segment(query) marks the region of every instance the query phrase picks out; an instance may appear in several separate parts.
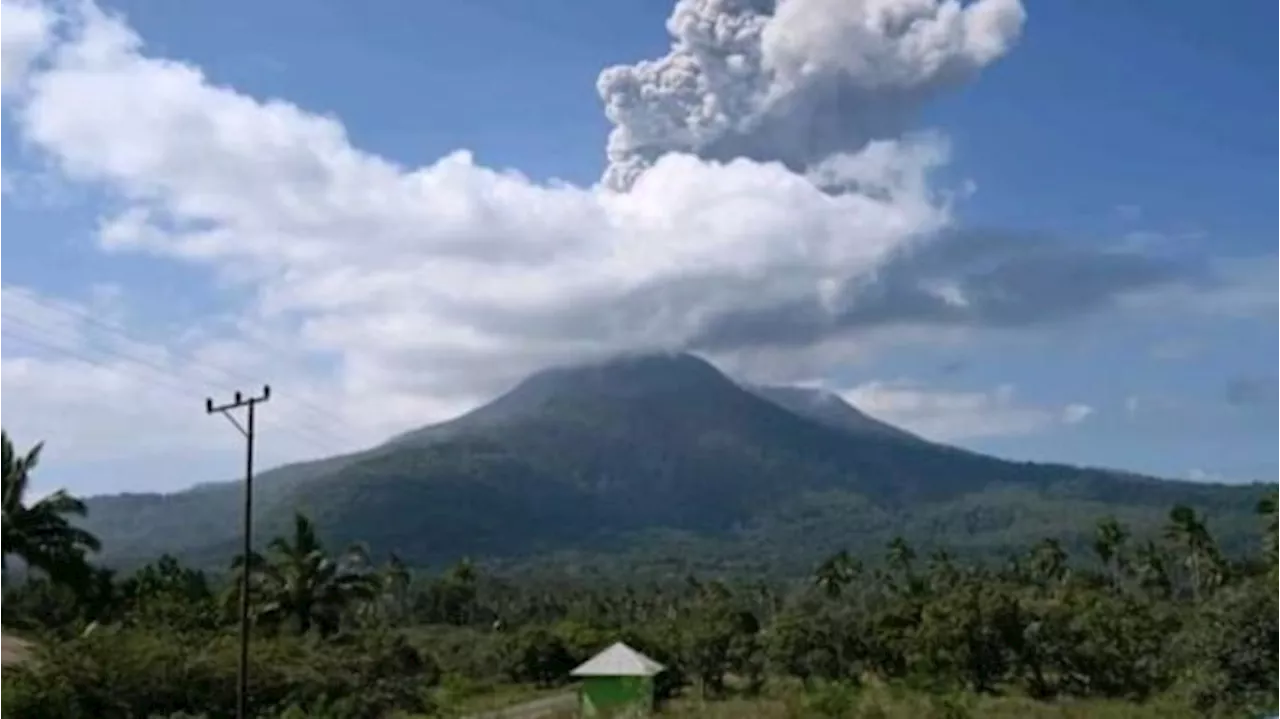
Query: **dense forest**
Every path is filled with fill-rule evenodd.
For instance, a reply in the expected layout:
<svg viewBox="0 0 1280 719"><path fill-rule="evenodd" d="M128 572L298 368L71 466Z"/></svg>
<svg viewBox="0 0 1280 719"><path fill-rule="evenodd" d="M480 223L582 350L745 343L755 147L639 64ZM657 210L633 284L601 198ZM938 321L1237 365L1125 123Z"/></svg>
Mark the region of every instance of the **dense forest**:
<svg viewBox="0 0 1280 719"><path fill-rule="evenodd" d="M719 705L734 707L726 716L988 716L987 706L1016 706L1009 717L1075 706L1084 715L1145 716L1240 716L1275 709L1277 690L1277 519L1275 494L1260 499L1256 544L1242 557L1222 552L1196 509L1175 505L1158 535L1136 536L1114 518L1098 521L1088 556L1072 556L1055 538L1046 538L996 563L961 560L940 551L921 557L905 539L892 540L876 555L834 552L803 578L774 582L690 576L675 582L567 578L564 574L507 578L486 573L464 559L442 573L417 573L394 556L375 563L361 546L326 548L312 520L301 514L260 552L209 575L167 556L124 575L91 563L99 542L73 522L85 505L62 492L32 501L26 488L40 448L20 455L5 436L3 440L5 589L2 614L7 636L23 637L30 651L2 674L4 717L228 717L235 713L238 578L249 572L253 626L250 699L253 716L338 718L467 715L486 696L546 693L568 683L568 670L614 640L623 639L668 666L657 686L665 713L713 717ZM23 581L9 581L15 560L27 569Z"/></svg>

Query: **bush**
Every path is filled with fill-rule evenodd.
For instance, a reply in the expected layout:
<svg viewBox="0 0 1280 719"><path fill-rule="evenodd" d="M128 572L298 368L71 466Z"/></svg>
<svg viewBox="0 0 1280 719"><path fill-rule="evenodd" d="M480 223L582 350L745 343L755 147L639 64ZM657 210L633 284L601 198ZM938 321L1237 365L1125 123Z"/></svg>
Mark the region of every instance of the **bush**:
<svg viewBox="0 0 1280 719"><path fill-rule="evenodd" d="M824 682L813 687L805 696L804 706L808 711L821 717L830 717L834 718L853 717L861 705L859 686L841 682Z"/></svg>
<svg viewBox="0 0 1280 719"><path fill-rule="evenodd" d="M532 683L540 687L551 687L568 681L568 674L578 663L560 638L546 629L535 628L524 631L513 637L506 653L506 673L514 681Z"/></svg>
<svg viewBox="0 0 1280 719"><path fill-rule="evenodd" d="M34 716L44 716L71 719L89 719L89 715L79 709L74 689L71 685L63 681L47 681L35 682L18 679L21 670L12 667L3 677L3 685L0 691L0 715L7 719Z"/></svg>
<svg viewBox="0 0 1280 719"><path fill-rule="evenodd" d="M1189 668L1180 679L1176 690L1196 709L1205 714L1219 713L1226 716L1263 715L1276 709L1278 663L1276 647L1278 638L1276 596L1270 583L1260 579L1255 586L1232 587L1222 591L1198 609L1198 614L1177 637L1176 648L1182 655L1182 663Z"/></svg>
<svg viewBox="0 0 1280 719"><path fill-rule="evenodd" d="M37 648L32 661L9 671L3 677L4 716L58 719L107 719L173 715L180 712L204 714L211 718L234 716L238 649L234 636L207 634L151 633L135 630L104 630L59 644L49 643ZM303 638L254 640L250 670L250 712L256 716L274 714L295 706L309 710L323 706L327 717L358 719L380 717L392 710L425 711L430 708L426 689L438 682L439 672L434 662L394 635L376 635L344 643L323 643Z"/></svg>

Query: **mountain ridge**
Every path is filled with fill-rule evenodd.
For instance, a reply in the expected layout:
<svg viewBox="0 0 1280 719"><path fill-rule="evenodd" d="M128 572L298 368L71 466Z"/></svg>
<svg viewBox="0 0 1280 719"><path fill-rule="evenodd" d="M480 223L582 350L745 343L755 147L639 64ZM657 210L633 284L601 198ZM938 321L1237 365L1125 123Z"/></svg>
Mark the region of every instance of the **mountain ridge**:
<svg viewBox="0 0 1280 719"><path fill-rule="evenodd" d="M1225 518L1247 511L1253 501L1248 489L1211 485L1192 485L1119 472L1043 463L1010 462L925 440L866 415L842 400L810 389L757 387L736 382L699 357L683 354L639 355L539 371L486 405L446 422L409 431L361 452L277 467L255 480L255 527L260 538L280 529L296 508L308 512L334 541L365 541L378 552L394 551L417 564L441 563L463 555L513 561L567 552L630 553L656 536L679 536L732 563L785 535L795 552L774 548L778 567L795 566L830 544L874 544L896 529L927 545L932 541L996 550L1016 534L1075 513L1114 513L1151 526L1173 503L1188 503ZM240 485L232 481L165 495L120 495L89 498L88 528L98 533L114 559L143 558L163 551L223 564L236 547ZM816 539L796 529L807 525Z"/></svg>

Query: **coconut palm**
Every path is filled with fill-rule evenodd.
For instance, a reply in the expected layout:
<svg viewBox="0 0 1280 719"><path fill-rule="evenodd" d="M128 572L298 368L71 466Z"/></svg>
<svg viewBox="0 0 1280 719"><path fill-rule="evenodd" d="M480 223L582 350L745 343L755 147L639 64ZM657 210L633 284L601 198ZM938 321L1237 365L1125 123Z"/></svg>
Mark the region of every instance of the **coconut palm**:
<svg viewBox="0 0 1280 719"><path fill-rule="evenodd" d="M840 597L845 587L857 577L861 570L860 564L850 556L846 550L842 550L823 561L816 570L812 582L826 595L833 598Z"/></svg>
<svg viewBox="0 0 1280 719"><path fill-rule="evenodd" d="M377 587L377 595L359 609L360 619L367 624L374 625L398 622L404 618L409 608L409 595L412 577L408 568L394 551L389 556L385 564L377 570L374 576Z"/></svg>
<svg viewBox="0 0 1280 719"><path fill-rule="evenodd" d="M1204 590L1215 586L1221 578L1222 568L1222 561L1216 545L1203 519L1191 508L1184 505L1177 505L1171 510L1166 528L1166 538L1182 548L1185 556L1183 563L1189 573L1193 595L1198 599Z"/></svg>
<svg viewBox="0 0 1280 719"><path fill-rule="evenodd" d="M77 585L89 577L86 555L99 549L100 545L96 537L71 523L69 517L85 516L86 508L82 501L60 489L30 504L26 500L31 472L37 466L43 444L38 444L24 455L17 454L7 433L0 430L0 463L3 467L3 556L1 560L5 569L10 555L18 556L28 567L45 572L52 581Z"/></svg>
<svg viewBox="0 0 1280 719"><path fill-rule="evenodd" d="M1096 555L1113 582L1117 573L1122 574L1127 570L1127 558L1124 553L1124 547L1129 537L1129 531L1113 517L1107 517L1100 521L1097 526L1093 546Z"/></svg>
<svg viewBox="0 0 1280 719"><path fill-rule="evenodd" d="M1140 587L1162 598L1168 597L1172 590L1172 581L1170 576L1169 565L1165 551L1153 541L1148 540L1137 547L1133 568Z"/></svg>
<svg viewBox="0 0 1280 719"><path fill-rule="evenodd" d="M1047 583L1061 581L1067 574L1067 554L1059 541L1054 538L1044 538L1030 552L1030 564L1033 575L1041 581Z"/></svg>
<svg viewBox="0 0 1280 719"><path fill-rule="evenodd" d="M1273 569L1280 569L1280 486L1276 486L1260 500L1258 500L1258 512L1267 522L1262 534L1262 554Z"/></svg>
<svg viewBox="0 0 1280 719"><path fill-rule="evenodd" d="M370 600L377 596L380 588L377 576L368 569L367 552L359 545L352 546L340 557L330 557L320 541L314 525L305 515L298 513L295 517L292 536L273 539L264 555L250 556L251 596L256 600L255 617L260 624L277 627L290 626L301 634L316 629L323 636L337 631L345 609L356 603Z"/></svg>
<svg viewBox="0 0 1280 719"><path fill-rule="evenodd" d="M917 555L915 551L902 536L896 536L886 544L886 565L894 571L909 577L912 573L913 565Z"/></svg>

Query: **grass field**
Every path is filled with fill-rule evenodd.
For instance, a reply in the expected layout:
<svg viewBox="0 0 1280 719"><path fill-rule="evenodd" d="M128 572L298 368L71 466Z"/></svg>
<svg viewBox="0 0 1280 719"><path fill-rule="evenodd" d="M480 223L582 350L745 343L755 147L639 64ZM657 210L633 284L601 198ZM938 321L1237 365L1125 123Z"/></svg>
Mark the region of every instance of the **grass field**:
<svg viewBox="0 0 1280 719"><path fill-rule="evenodd" d="M961 697L940 698L924 695L894 697L874 692L846 702L830 702L799 696L780 698L734 699L722 701L678 700L663 708L660 716L707 719L801 719L825 717L839 717L851 719L961 719L969 717L987 719L1183 719L1197 716L1165 705L1099 701L1049 703L1037 702L1023 698Z"/></svg>
<svg viewBox="0 0 1280 719"><path fill-rule="evenodd" d="M794 686L776 686L761 696L707 700L691 697L676 698L660 707L655 716L684 719L821 719L826 717L848 719L1190 719L1198 715L1171 703L1161 702L1140 703L1104 700L1041 702L1022 697L997 697L960 694L941 696L882 686L860 688L832 687L805 692ZM570 719L578 715L573 710L554 710L535 698L548 696L519 688L497 688L492 695L474 698L458 716L512 719Z"/></svg>

